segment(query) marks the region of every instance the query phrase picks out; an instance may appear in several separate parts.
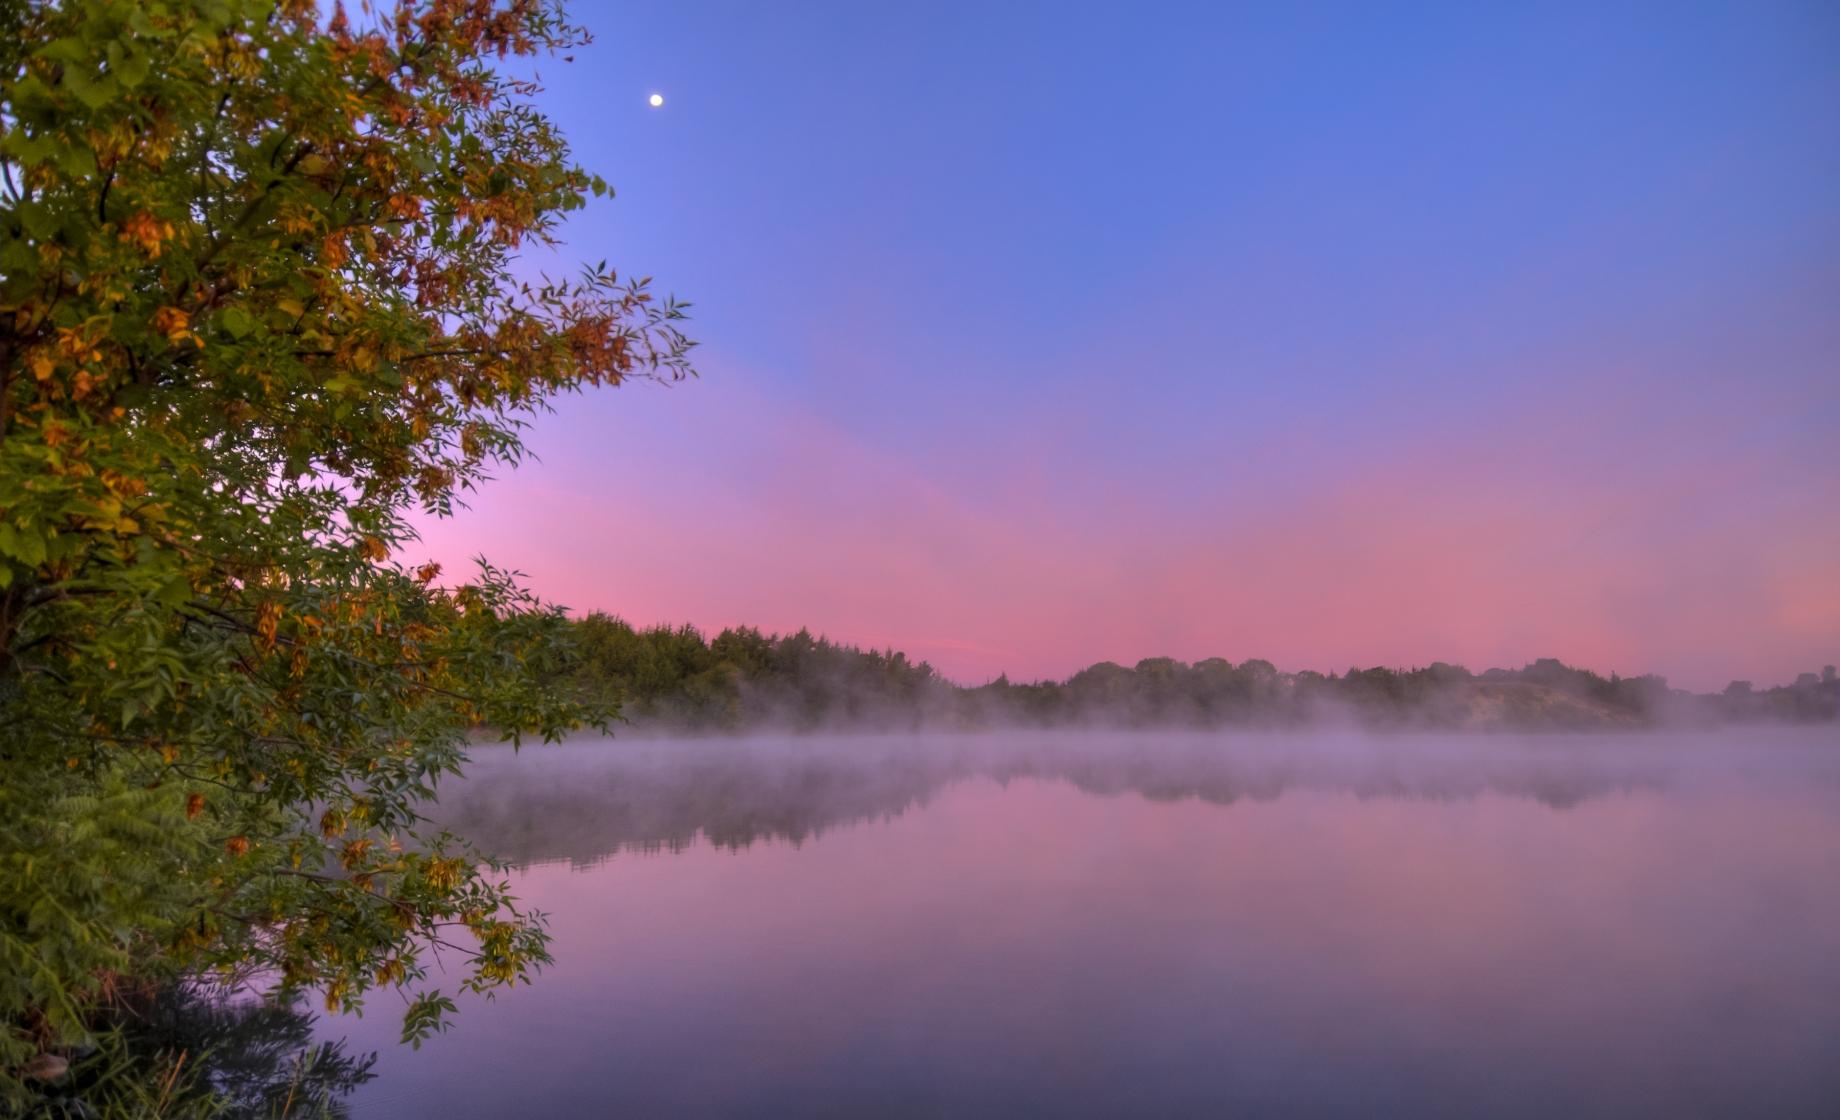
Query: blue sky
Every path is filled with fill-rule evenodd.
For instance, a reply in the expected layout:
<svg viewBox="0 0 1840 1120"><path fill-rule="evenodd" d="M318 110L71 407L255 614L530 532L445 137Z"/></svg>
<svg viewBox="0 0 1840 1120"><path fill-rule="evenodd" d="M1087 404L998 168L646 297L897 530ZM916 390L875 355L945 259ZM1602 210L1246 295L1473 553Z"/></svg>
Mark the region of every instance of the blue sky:
<svg viewBox="0 0 1840 1120"><path fill-rule="evenodd" d="M533 433L542 463L481 497L478 515L430 531L437 550L492 548L567 602L636 618L797 625L916 649L960 675L1060 673L1105 656L1282 656L1305 664L1562 655L1626 671L1779 676L1840 645L1840 540L1820 523L1840 491L1832 434L1840 417L1840 6L1829 4L1406 5L697 3L575 6L598 40L570 65L546 64L544 106L618 195L570 222L565 255L640 271L694 303L704 378L668 393L638 389L573 401ZM1382 610L1285 627L1313 598L1281 559L1247 560L1247 541L1262 555L1334 552L1376 584L1426 583L1403 601L1450 617L1409 626ZM1460 527L1478 510L1507 513L1564 540L1525 603L1485 597L1486 571L1466 569ZM1351 526L1313 507L1381 503L1390 522ZM1493 522L1478 528L1478 565L1524 537ZM566 509L579 558L529 517ZM838 576L844 566L901 584L879 595ZM1439 606L1438 585L1471 589ZM1074 612L1086 629L1045 624Z"/></svg>

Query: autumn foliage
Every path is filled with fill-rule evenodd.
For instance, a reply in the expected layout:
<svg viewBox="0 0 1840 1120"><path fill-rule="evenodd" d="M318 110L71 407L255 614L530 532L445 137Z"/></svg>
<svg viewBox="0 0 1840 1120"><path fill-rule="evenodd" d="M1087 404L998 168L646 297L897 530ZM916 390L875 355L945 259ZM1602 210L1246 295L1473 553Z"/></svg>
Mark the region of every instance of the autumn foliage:
<svg viewBox="0 0 1840 1120"><path fill-rule="evenodd" d="M543 957L540 922L514 908L486 866L452 840L418 835L416 808L478 727L545 737L606 715L543 688L568 659L560 618L490 567L468 577L399 565L413 509L442 513L492 469L518 461L524 418L565 391L688 374L681 307L598 265L565 280L539 276L527 253L554 245L559 218L604 191L533 104L535 63L584 42L553 3L531 0L430 0L349 12L308 2L33 0L0 7L0 750L0 1072L80 1039L115 985L182 973L266 977L348 1008L376 985L420 985L429 952L446 943L473 988L513 982ZM410 1033L432 1029L446 997L427 991L410 1004Z"/></svg>

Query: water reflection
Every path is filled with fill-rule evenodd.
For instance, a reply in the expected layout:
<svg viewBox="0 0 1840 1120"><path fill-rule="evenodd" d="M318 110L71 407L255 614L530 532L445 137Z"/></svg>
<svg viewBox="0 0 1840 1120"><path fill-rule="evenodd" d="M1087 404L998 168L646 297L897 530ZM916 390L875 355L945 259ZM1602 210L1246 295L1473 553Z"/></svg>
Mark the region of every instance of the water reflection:
<svg viewBox="0 0 1840 1120"><path fill-rule="evenodd" d="M67 1117L146 1115L217 1120L272 1120L283 1117L337 1120L347 1116L346 1096L371 1079L375 1054L352 1052L344 1043L315 1038L316 1017L297 1004L226 996L213 989L181 983L142 994L123 994L118 1003L119 1025L96 1038L97 1045L75 1063L68 1076L50 1088L34 1116Z"/></svg>
<svg viewBox="0 0 1840 1120"><path fill-rule="evenodd" d="M1098 796L1131 795L1162 802L1192 799L1222 806L1277 798L1288 791L1337 791L1363 798L1454 799L1493 793L1566 809L1592 798L1741 774L1840 788L1840 749L1824 750L1817 738L1763 731L1733 754L1731 741L1710 736L1405 736L1031 735L626 742L598 739L515 754L500 747L477 752L468 782L443 790L438 820L516 866L562 859L586 867L618 852L681 852L699 839L722 849L742 849L767 838L800 844L839 826L896 816L926 803L950 784L974 779L1059 781Z"/></svg>
<svg viewBox="0 0 1840 1120"><path fill-rule="evenodd" d="M1831 735L1775 734L1755 739L1420 739L1279 741L1176 738L616 744L484 755L470 782L443 794L449 820L520 863L512 889L551 917L557 961L532 987L462 1007L457 1029L414 1054L394 1048L389 1016L334 1024L384 1052L377 1079L354 1094L355 1116L466 1119L512 1115L1102 1117L1130 1115L1487 1116L1826 1116L1840 1093L1840 748Z"/></svg>

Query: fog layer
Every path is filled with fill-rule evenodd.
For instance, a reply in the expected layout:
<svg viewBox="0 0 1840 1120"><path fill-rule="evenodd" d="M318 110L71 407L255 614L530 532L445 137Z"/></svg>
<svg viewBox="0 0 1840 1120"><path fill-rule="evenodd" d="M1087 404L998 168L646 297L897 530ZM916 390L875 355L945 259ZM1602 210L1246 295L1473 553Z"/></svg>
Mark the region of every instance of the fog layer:
<svg viewBox="0 0 1840 1120"><path fill-rule="evenodd" d="M1270 800L1294 791L1330 791L1366 798L1453 799L1491 795L1529 799L1561 809L1598 797L1741 782L1840 793L1840 733L1820 727L1631 734L1499 735L1315 733L1019 732L983 734L672 739L582 738L557 746L477 749L466 780L442 786L436 819L516 865L561 859L588 864L620 850L678 850L700 839L722 847L743 847L766 838L801 842L838 825L901 814L959 781L1036 779L1067 783L1085 792L1160 800L1196 799L1227 808L1242 800Z"/></svg>

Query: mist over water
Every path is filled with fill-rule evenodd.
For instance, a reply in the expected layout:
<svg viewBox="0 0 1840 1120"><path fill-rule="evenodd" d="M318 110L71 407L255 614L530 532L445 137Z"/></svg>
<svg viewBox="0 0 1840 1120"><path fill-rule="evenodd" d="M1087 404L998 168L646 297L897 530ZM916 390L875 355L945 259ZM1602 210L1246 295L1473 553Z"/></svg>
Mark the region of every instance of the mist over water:
<svg viewBox="0 0 1840 1120"><path fill-rule="evenodd" d="M1277 798L1288 792L1340 792L1362 798L1453 799L1492 794L1532 799L1559 808L1634 790L1691 789L1735 781L1789 789L1809 784L1840 790L1840 747L1840 732L1798 734L1767 729L1745 733L1484 736L1333 733L1010 732L990 735L763 736L740 740L663 740L583 739L561 747L478 752L467 779L443 796L435 820L464 836L479 837L492 854L518 865L561 859L588 865L619 851L681 851L699 840L726 849L768 840L803 842L836 827L895 816L923 807L947 786L976 779L1007 783L1027 779L1064 783L1094 795L1136 795L1156 803L1192 799L1222 806Z"/></svg>
<svg viewBox="0 0 1840 1120"><path fill-rule="evenodd" d="M532 987L464 1006L455 1029L412 1057L394 1047L392 1006L321 1028L383 1053L376 1079L353 1098L356 1116L649 1115L948 1116L1281 1113L1319 1115L1828 1115L1840 1089L1840 743L1831 728L1644 735L1068 734L667 741L587 740L554 748L477 750L466 781L443 788L438 819L510 862L515 893L551 916L557 961Z"/></svg>

